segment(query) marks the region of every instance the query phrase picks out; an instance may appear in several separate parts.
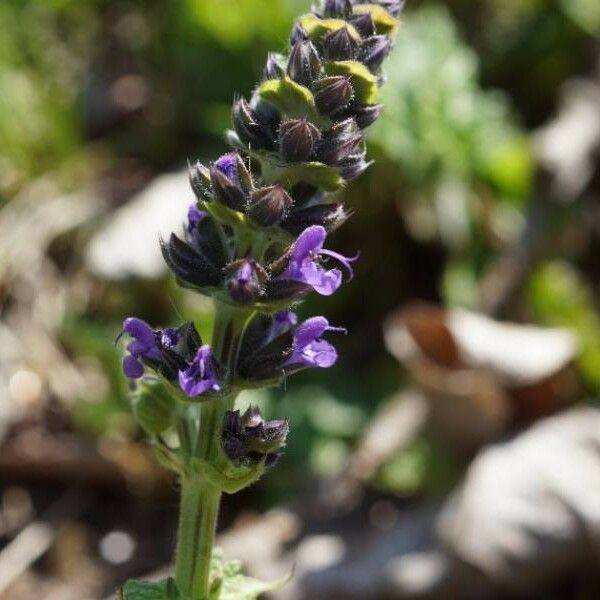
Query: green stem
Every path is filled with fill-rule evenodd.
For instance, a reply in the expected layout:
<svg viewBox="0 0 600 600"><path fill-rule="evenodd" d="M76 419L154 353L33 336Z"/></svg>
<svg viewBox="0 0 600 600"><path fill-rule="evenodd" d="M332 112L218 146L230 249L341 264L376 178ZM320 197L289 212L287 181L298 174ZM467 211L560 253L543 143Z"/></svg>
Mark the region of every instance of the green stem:
<svg viewBox="0 0 600 600"><path fill-rule="evenodd" d="M180 593L190 600L208 600L210 585L210 566L222 489L212 483L200 473L188 468L181 478L181 501L175 571L176 582ZM226 369L229 377L237 359L241 334L250 315L247 311L239 310L216 302L216 314L213 335L213 351L216 357ZM192 453L214 467L217 462L220 454L220 436L225 411L232 409L237 395L234 391L229 397L218 400L208 401L201 405L200 420L196 446Z"/></svg>
<svg viewBox="0 0 600 600"><path fill-rule="evenodd" d="M181 505L178 546L176 557L176 582L180 593L191 600L208 600L210 581L210 566L221 492L218 488L210 486L203 478L193 477L183 477L181 488Z"/></svg>

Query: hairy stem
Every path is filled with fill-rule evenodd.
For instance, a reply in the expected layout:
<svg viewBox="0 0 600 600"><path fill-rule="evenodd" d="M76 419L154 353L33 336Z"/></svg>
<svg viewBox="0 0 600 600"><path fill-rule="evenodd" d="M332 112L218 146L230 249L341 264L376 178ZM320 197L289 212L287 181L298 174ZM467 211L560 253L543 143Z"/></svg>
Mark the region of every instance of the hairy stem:
<svg viewBox="0 0 600 600"><path fill-rule="evenodd" d="M190 469L181 476L181 493L180 516L175 571L176 582L180 593L184 594L190 600L208 600L210 585L210 567L222 490L209 481L202 474ZM213 347L215 355L230 376L238 354L241 334L250 315L247 311L232 308L220 303L216 303L216 313L213 334ZM234 390L230 395L222 399L209 401L201 405L200 422L196 445L193 454L213 466L217 463L220 452L220 436L225 411L233 408L237 394Z"/></svg>

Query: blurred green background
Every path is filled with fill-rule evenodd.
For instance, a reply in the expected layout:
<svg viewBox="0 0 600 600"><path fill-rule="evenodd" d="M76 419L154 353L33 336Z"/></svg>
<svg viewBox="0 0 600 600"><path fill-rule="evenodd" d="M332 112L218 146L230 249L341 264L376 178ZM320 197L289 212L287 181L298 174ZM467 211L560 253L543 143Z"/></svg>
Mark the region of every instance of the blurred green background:
<svg viewBox="0 0 600 600"><path fill-rule="evenodd" d="M355 215L334 239L341 252L362 252L355 278L334 298L311 298L301 309L306 314L325 314L333 324L347 326L350 335L336 340L341 360L328 372L308 372L290 380L284 389L248 394L244 400L261 403L270 415L287 415L293 423L284 467L242 497L249 508L260 509L291 500L312 481L339 473L371 418L386 399L407 384L407 374L385 350L381 324L390 311L414 301L481 310L518 322L569 327L583 346L578 363L584 398L600 392L600 317L598 313L598 212L590 213L589 197L598 202L598 176L590 178L583 192L549 191L552 174L540 158L538 132L556 119L565 82L584 80L596 86L600 61L600 4L595 0L423 0L409 3L396 47L388 65L384 115L369 133L370 154L376 163L343 193ZM124 317L134 314L160 326L176 322L180 313L194 316L203 335L210 333L212 313L208 302L176 287L166 273L148 277L141 269L109 277L86 259L91 240L163 173L183 175L187 159L210 160L226 149L221 132L229 125L229 107L235 94L248 95L260 77L267 50L284 50L294 17L310 7L306 0L120 0L1 0L0 13L0 395L7 406L2 443L8 444L29 428L53 434L75 434L106 457L111 443L134 443L144 438L128 412L127 384L120 372L120 355L112 343ZM408 447L381 466L371 480L372 488L402 497L439 495L450 488L465 466L436 439L421 433ZM505 297L485 286L499 260L509 254L540 210L542 215L525 271L515 276L514 289ZM70 477L36 477L5 462L3 480L25 485L38 507L56 490ZM135 572L169 559L167 547L136 564ZM97 513L91 520L98 531L108 526ZM146 244L156 243L156 231L148 230ZM130 502L115 491L111 503ZM163 204L173 202L166 187Z"/></svg>

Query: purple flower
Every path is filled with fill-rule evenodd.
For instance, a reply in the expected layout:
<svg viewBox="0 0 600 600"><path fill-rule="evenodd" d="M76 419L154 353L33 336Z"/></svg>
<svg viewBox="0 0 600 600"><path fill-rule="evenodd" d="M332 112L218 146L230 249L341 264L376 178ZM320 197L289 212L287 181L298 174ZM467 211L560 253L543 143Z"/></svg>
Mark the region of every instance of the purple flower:
<svg viewBox="0 0 600 600"><path fill-rule="evenodd" d="M178 333L175 329L153 330L151 326L143 320L136 318L126 318L123 324L123 329L118 336L116 341L118 341L122 335L127 334L134 339L127 346L128 355L123 360L123 369L126 376L130 378L135 379L142 377L144 370L142 360L153 362L159 362L161 358L160 350L164 348L170 348L176 344L178 340Z"/></svg>
<svg viewBox="0 0 600 600"><path fill-rule="evenodd" d="M330 250L323 249L323 245L327 235L326 229L318 224L307 228L301 233L292 247L289 265L279 278L301 282L311 286L317 293L327 296L333 294L340 286L342 282L342 272L336 268L327 271L320 263L319 259L323 256L328 256L338 260L349 272L351 278L353 274L351 263L359 257L349 258Z"/></svg>
<svg viewBox="0 0 600 600"><path fill-rule="evenodd" d="M206 344L199 348L191 364L187 369L179 371L179 385L188 397L194 397L212 391L216 392L221 389L218 379L216 362L213 356L211 347Z"/></svg>
<svg viewBox="0 0 600 600"><path fill-rule="evenodd" d="M286 311L280 311L273 315L271 330L268 337L269 341L277 337L296 326L298 321L298 316L293 312L288 310Z"/></svg>
<svg viewBox="0 0 600 600"><path fill-rule="evenodd" d="M320 338L325 332L330 331L346 332L345 328L331 327L325 317L317 316L308 319L295 328L294 336L293 352L287 363L289 365L302 365L306 367L312 367L327 368L332 366L337 360L337 352L335 348L326 341Z"/></svg>
<svg viewBox="0 0 600 600"><path fill-rule="evenodd" d="M207 214L206 212L200 210L195 203L189 206L187 218L188 216L188 221L187 230L190 234L194 230L197 225Z"/></svg>

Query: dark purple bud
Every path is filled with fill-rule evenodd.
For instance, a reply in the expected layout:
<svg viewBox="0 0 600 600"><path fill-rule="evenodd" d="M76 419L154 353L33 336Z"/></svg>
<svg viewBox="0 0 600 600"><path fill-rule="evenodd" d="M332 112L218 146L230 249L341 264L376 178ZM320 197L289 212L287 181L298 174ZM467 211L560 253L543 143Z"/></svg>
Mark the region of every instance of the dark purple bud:
<svg viewBox="0 0 600 600"><path fill-rule="evenodd" d="M284 64L285 58L282 54L270 52L263 72L264 78L268 80L273 79L279 79L285 75L285 69L281 66Z"/></svg>
<svg viewBox="0 0 600 600"><path fill-rule="evenodd" d="M259 277L259 270L254 260L246 259L239 263L232 274L227 280L227 286L230 296L236 303L243 304L247 304L253 302L259 295L261 291L261 285Z"/></svg>
<svg viewBox="0 0 600 600"><path fill-rule="evenodd" d="M189 178L190 184L195 195L199 200L208 201L213 200L209 169L198 161L189 167Z"/></svg>
<svg viewBox="0 0 600 600"><path fill-rule="evenodd" d="M293 26L290 36L290 46L294 46L298 40L308 40L309 36L305 29L302 27L298 21L296 21Z"/></svg>
<svg viewBox="0 0 600 600"><path fill-rule="evenodd" d="M352 99L353 95L353 89L349 79L343 76L326 77L317 81L313 84L313 93L316 105L319 111L326 115L332 115L344 109Z"/></svg>
<svg viewBox="0 0 600 600"><path fill-rule="evenodd" d="M327 18L341 18L346 19L352 12L352 5L350 0L325 0L323 11L323 16Z"/></svg>
<svg viewBox="0 0 600 600"><path fill-rule="evenodd" d="M364 40L359 51L358 58L360 61L372 71L377 71L381 66L383 62L390 52L392 44L391 40L385 36L373 36Z"/></svg>
<svg viewBox="0 0 600 600"><path fill-rule="evenodd" d="M323 43L324 55L327 60L350 60L354 58L358 48L358 44L356 40L351 34L347 27L343 27L327 34Z"/></svg>
<svg viewBox="0 0 600 600"><path fill-rule="evenodd" d="M245 206L247 197L251 190L253 185L251 176L239 154L234 152L225 155L216 161L210 169L210 175L213 188L218 200L233 210L243 211Z"/></svg>
<svg viewBox="0 0 600 600"><path fill-rule="evenodd" d="M181 285L197 289L210 288L219 286L223 276L220 263L223 252L215 246L215 251L209 256L198 247L194 247L179 239L175 234L171 234L168 242L160 241L162 253L165 261L170 269L176 276Z"/></svg>
<svg viewBox="0 0 600 600"><path fill-rule="evenodd" d="M281 223L281 227L293 235L297 236L308 227L315 225L323 226L328 231L333 231L347 220L348 214L341 203L326 203L293 210L287 218Z"/></svg>
<svg viewBox="0 0 600 600"><path fill-rule="evenodd" d="M372 17L370 13L358 13L350 16L348 20L357 30L363 38L369 37L375 35L376 31L375 24Z"/></svg>
<svg viewBox="0 0 600 600"><path fill-rule="evenodd" d="M321 131L312 123L305 118L300 119L294 119L282 122L279 131L279 147L281 156L285 162L302 162L310 160L321 137Z"/></svg>
<svg viewBox="0 0 600 600"><path fill-rule="evenodd" d="M197 226L207 215L207 213L199 209L196 204L189 205L187 217L188 219L186 230L187 229L188 233L191 233Z"/></svg>
<svg viewBox="0 0 600 600"><path fill-rule="evenodd" d="M406 3L406 0L378 0L377 3L385 9L390 14L395 17L398 17L403 8Z"/></svg>
<svg viewBox="0 0 600 600"><path fill-rule="evenodd" d="M365 105L356 107L351 110L352 115L357 125L360 129L364 129L368 127L376 121L380 115L383 109L383 104L377 104L375 105Z"/></svg>
<svg viewBox="0 0 600 600"><path fill-rule="evenodd" d="M293 200L281 184L271 186L260 189L253 193L251 199L248 213L253 220L257 223L264 226L270 226L278 224L287 214L293 204Z"/></svg>
<svg viewBox="0 0 600 600"><path fill-rule="evenodd" d="M363 151L352 154L339 163L342 177L347 180L350 180L359 176L370 166L371 162L367 162L365 159L365 152Z"/></svg>
<svg viewBox="0 0 600 600"><path fill-rule="evenodd" d="M238 466L258 464L262 462L267 466L272 466L281 454L280 450L285 444L289 429L288 420L281 420L265 421L257 407L251 407L241 416L239 411L227 411L224 418L222 434L222 447L225 453L232 462Z"/></svg>
<svg viewBox="0 0 600 600"><path fill-rule="evenodd" d="M268 127L263 123L254 109L252 109L245 99L242 98L234 103L232 110L232 118L233 126L238 136L243 143L255 149L272 149L274 140L271 132Z"/></svg>
<svg viewBox="0 0 600 600"><path fill-rule="evenodd" d="M282 377L284 373L283 369L293 350L293 324L290 320L281 321L277 315L271 316L258 313L250 322L244 331L241 343L235 372L236 376L244 380L258 382L271 382Z"/></svg>
<svg viewBox="0 0 600 600"><path fill-rule="evenodd" d="M337 165L355 151L357 147L362 140L362 134L354 120L351 118L337 123L326 132L325 132L317 150L317 159L329 165Z"/></svg>
<svg viewBox="0 0 600 600"><path fill-rule="evenodd" d="M293 46L288 60L287 73L291 79L300 84L309 87L318 76L321 70L321 63L316 48L309 39L304 40L300 39Z"/></svg>

